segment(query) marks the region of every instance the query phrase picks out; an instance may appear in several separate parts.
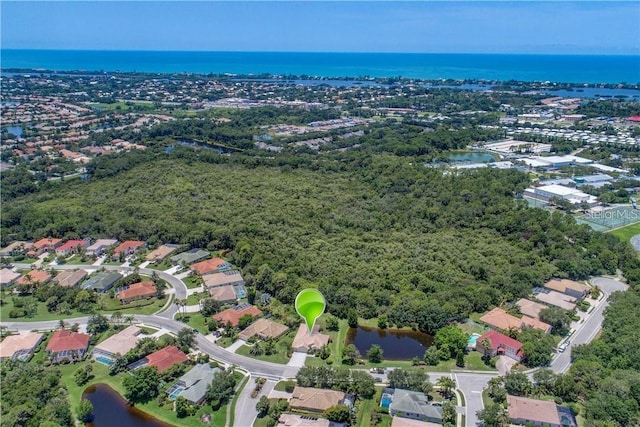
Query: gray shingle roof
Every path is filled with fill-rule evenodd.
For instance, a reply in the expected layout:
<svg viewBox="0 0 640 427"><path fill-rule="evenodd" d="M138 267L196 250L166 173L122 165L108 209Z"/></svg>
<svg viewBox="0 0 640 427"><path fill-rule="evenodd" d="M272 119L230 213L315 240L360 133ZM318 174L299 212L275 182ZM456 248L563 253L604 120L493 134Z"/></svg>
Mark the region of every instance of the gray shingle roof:
<svg viewBox="0 0 640 427"><path fill-rule="evenodd" d="M82 286L83 289L90 289L95 290L99 292L104 292L110 289L116 282L122 278L122 277L119 273L111 271L107 271L98 273L94 276L87 280Z"/></svg>
<svg viewBox="0 0 640 427"><path fill-rule="evenodd" d="M440 407L429 405L427 396L423 393L400 389L395 389L389 410L405 413L420 414L429 419L441 419L442 417L441 413L442 409Z"/></svg>
<svg viewBox="0 0 640 427"><path fill-rule="evenodd" d="M185 390L179 395L190 401L196 403L200 402L206 393L208 385L212 382L215 373L221 370L218 368L212 368L207 364L199 364L183 375L179 380L185 386Z"/></svg>

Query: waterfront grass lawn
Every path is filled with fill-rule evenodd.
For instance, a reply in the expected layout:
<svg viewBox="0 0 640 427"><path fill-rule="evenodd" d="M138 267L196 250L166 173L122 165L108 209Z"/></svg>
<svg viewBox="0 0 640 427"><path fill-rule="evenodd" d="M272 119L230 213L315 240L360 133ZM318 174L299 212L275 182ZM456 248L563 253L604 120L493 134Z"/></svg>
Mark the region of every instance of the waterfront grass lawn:
<svg viewBox="0 0 640 427"><path fill-rule="evenodd" d="M257 359L275 363L284 364L288 363L290 357L291 345L296 331L290 330L278 339L275 347L276 349L275 353L268 355L264 354L260 355L251 355L250 352L252 346L244 345L239 348L235 353L238 354Z"/></svg>
<svg viewBox="0 0 640 427"><path fill-rule="evenodd" d="M627 242L635 235L640 234L640 223L636 223L627 226L610 231L609 233L617 237L621 240Z"/></svg>
<svg viewBox="0 0 640 427"><path fill-rule="evenodd" d="M124 395L124 388L122 385L122 375L130 375L127 373L122 373L116 376L109 375L109 369L106 365L90 360L86 360L82 362L65 365L60 365L60 370L62 374L62 379L68 391L71 407L74 414L81 399L84 390L92 384L105 384L111 387L122 396ZM217 411L213 412L210 406L206 404L200 408L195 416L183 418L178 418L173 410L173 401L167 401L164 405L160 405L156 399L149 401L151 402L135 405L141 410L165 422L175 426L196 427L201 427L200 416L207 413L212 415L213 425L220 426L224 426L226 422L227 405L221 406ZM74 372L90 363L92 367L92 377L86 385L78 386L74 380ZM163 389L160 393L164 393Z"/></svg>

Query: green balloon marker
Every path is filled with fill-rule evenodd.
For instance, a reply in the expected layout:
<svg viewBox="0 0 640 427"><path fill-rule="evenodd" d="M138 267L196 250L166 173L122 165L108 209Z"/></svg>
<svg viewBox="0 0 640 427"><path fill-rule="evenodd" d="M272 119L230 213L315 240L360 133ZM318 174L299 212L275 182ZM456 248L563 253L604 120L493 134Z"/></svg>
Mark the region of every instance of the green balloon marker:
<svg viewBox="0 0 640 427"><path fill-rule="evenodd" d="M324 297L317 289L309 288L301 291L297 296L295 302L295 307L297 312L305 321L310 333L312 333L316 321L324 312L326 303Z"/></svg>

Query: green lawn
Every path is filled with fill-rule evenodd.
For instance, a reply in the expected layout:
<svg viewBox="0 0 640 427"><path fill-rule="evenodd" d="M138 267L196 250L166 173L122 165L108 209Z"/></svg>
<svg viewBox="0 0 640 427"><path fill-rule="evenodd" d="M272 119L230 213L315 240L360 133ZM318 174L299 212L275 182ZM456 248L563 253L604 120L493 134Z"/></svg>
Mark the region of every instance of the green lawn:
<svg viewBox="0 0 640 427"><path fill-rule="evenodd" d="M147 266L147 268L159 270L163 271L168 269L173 266L172 265L169 259L169 258L166 259L160 263L152 263Z"/></svg>
<svg viewBox="0 0 640 427"><path fill-rule="evenodd" d="M92 102L87 104L91 107L96 108L105 111L126 111L133 110L135 106L139 109L145 109L150 110L155 108L154 103L146 103L131 101L124 102L119 100L118 102L108 103L102 103Z"/></svg>
<svg viewBox="0 0 640 427"><path fill-rule="evenodd" d="M196 277L187 277L183 279L182 279L188 289L192 289L197 287L202 286L202 282L200 278Z"/></svg>
<svg viewBox="0 0 640 427"><path fill-rule="evenodd" d="M620 228L619 228L609 232L608 233L613 235L619 238L620 240L629 242L630 238L637 234L640 234L640 223L636 223Z"/></svg>
<svg viewBox="0 0 640 427"><path fill-rule="evenodd" d="M67 265L91 265L96 261L89 257L87 257L83 262L81 257L77 255L73 255L73 257L71 258L66 260L65 263Z"/></svg>
<svg viewBox="0 0 640 427"><path fill-rule="evenodd" d="M209 332L206 322L208 320L202 314L198 313L188 313L184 318L180 315L176 315L176 320L182 321L198 331L203 334L208 334Z"/></svg>
<svg viewBox="0 0 640 427"><path fill-rule="evenodd" d="M382 387L377 387L376 392L372 398L368 399L361 400L357 402L357 416L355 426L358 427L371 427L371 415L374 410L378 407L378 403L381 397L382 391Z"/></svg>
<svg viewBox="0 0 640 427"><path fill-rule="evenodd" d="M279 391L286 392L286 390L287 386L294 387L295 387L296 383L296 381L280 381L274 386L274 390Z"/></svg>
<svg viewBox="0 0 640 427"><path fill-rule="evenodd" d="M199 304L199 301L208 297L209 297L209 293L207 292L201 292L199 293L195 293L188 296L186 300L187 301L187 305L195 305Z"/></svg>
<svg viewBox="0 0 640 427"><path fill-rule="evenodd" d="M166 304L168 297L166 294L162 299L153 298L149 299L134 301L128 304L122 305L117 298L111 298L106 294L100 296L100 300L103 305L103 312L111 313L116 311L125 314L140 314L149 315L154 313L161 309Z"/></svg>
<svg viewBox="0 0 640 427"><path fill-rule="evenodd" d="M44 303L37 301L37 313L31 317L10 318L9 315L14 306L13 302L13 298L32 298L30 297L23 297L13 296L2 292L1 300L2 298L2 303L0 311L0 321L7 322L11 322L15 321L20 322L33 322L51 320L57 320L77 317L88 316L89 314L75 310L71 310L69 314L53 313L48 312Z"/></svg>
<svg viewBox="0 0 640 427"><path fill-rule="evenodd" d="M275 363L286 364L290 360L289 354L292 342L296 332L296 330L290 330L279 338L276 343L276 352L271 355L265 355L255 356L250 354L251 347L246 345L241 346L235 353L258 359Z"/></svg>

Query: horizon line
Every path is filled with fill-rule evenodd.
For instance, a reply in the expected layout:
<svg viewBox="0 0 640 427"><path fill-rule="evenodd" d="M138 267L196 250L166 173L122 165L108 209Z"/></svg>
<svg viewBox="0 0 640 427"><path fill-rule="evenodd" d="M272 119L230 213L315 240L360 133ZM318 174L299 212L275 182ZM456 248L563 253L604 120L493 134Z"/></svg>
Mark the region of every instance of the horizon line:
<svg viewBox="0 0 640 427"><path fill-rule="evenodd" d="M548 52L421 52L403 51L399 52L395 51L309 51L287 50L199 50L149 49L99 49L77 48L26 48L0 47L0 51L62 51L85 52L147 52L170 53L256 53L279 54L368 54L429 55L512 55L535 56L638 56L640 53L570 53Z"/></svg>

